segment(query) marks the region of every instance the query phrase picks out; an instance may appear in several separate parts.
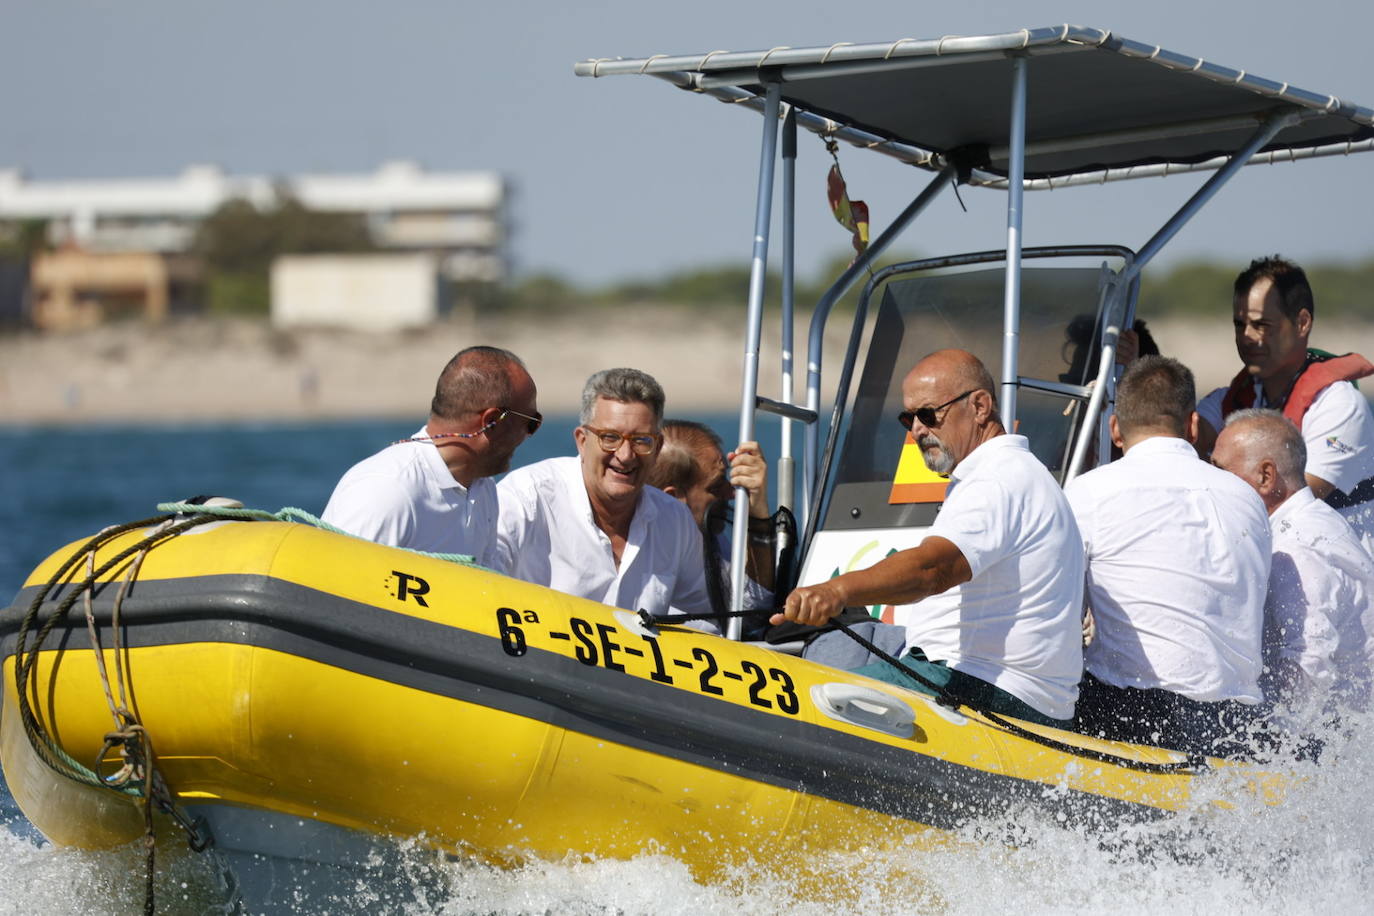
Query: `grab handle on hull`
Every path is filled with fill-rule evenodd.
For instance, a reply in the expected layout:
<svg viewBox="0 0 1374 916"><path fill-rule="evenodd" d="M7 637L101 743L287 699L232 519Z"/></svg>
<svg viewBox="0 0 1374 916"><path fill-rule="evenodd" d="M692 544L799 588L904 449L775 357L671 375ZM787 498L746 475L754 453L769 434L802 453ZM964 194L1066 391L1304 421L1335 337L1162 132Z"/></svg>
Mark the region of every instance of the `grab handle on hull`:
<svg viewBox="0 0 1374 916"><path fill-rule="evenodd" d="M903 701L875 689L846 683L826 683L813 686L810 692L813 703L827 717L903 738L911 738L914 733L915 712Z"/></svg>

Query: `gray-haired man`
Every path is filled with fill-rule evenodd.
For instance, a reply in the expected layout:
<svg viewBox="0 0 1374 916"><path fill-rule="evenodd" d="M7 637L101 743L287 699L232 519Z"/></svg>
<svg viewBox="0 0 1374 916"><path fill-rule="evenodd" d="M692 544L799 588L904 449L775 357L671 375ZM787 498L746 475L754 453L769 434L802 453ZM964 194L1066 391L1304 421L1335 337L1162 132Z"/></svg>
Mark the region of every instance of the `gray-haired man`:
<svg viewBox="0 0 1374 916"><path fill-rule="evenodd" d="M679 500L646 485L662 444L663 390L651 376L634 369L619 368L600 371L589 378L583 391L580 424L573 434L579 456L549 459L511 472L499 485L498 551L506 568L518 578L614 606L661 615L671 610L701 614L711 610L704 574L701 538L690 511Z"/></svg>
<svg viewBox="0 0 1374 916"><path fill-rule="evenodd" d="M1265 610L1263 683L1267 699L1300 707L1310 700L1317 709L1331 700L1335 707L1362 711L1368 708L1374 676L1374 563L1343 516L1313 494L1306 479L1307 453L1303 435L1294 424L1278 411L1252 408L1230 414L1213 450L1213 462L1249 483L1265 504L1273 534L1273 554Z"/></svg>

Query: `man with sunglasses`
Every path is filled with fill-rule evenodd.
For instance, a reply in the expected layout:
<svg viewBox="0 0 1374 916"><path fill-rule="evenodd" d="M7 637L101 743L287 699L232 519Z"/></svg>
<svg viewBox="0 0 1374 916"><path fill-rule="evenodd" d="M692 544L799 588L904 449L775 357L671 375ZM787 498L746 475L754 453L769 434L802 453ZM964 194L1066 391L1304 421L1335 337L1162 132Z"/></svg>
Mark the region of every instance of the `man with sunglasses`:
<svg viewBox="0 0 1374 916"><path fill-rule="evenodd" d="M492 477L508 470L514 451L537 430L543 419L536 408L537 387L521 361L507 350L478 345L462 350L449 361L438 379L428 422L413 436L393 444L352 467L338 483L321 518L346 532L380 543L430 552L469 555L486 567L501 569L496 550L497 494Z"/></svg>
<svg viewBox="0 0 1374 916"><path fill-rule="evenodd" d="M951 477L947 498L923 542L877 563L792 592L774 621L822 625L848 606L894 604L896 621L905 627L905 653L900 660L920 676L919 680L883 661L857 668L862 674L930 693L933 684L980 708L1039 723L1065 726L1072 718L1082 666L1080 626L1084 565L1081 539L1060 486L1029 450L1026 437L1006 433L997 412L995 383L981 361L965 350L942 350L923 358L903 380L900 423L911 431L929 469Z"/></svg>
<svg viewBox="0 0 1374 916"><path fill-rule="evenodd" d="M580 424L573 433L578 456L548 459L513 471L500 482L499 550L503 561L513 576L571 594L630 610L644 609L656 615L669 612L708 613L712 610L705 580L701 537L688 507L659 489L646 486L662 445L663 390L651 376L636 369L618 368L594 373L583 388Z"/></svg>

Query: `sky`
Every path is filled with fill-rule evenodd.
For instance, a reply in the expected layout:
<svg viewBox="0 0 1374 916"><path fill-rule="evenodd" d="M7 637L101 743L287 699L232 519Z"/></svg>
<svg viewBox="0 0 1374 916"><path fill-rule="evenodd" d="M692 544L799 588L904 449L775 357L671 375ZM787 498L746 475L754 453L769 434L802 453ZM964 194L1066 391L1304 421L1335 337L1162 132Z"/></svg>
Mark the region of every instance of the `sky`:
<svg viewBox="0 0 1374 916"><path fill-rule="evenodd" d="M124 0L109 2L14 0L0 35L0 167L21 167L32 179L172 176L193 163L216 163L232 173L369 172L388 159L411 159L433 170L495 169L511 181L511 256L518 274L552 271L582 283L600 283L710 264L748 261L762 121L756 114L690 95L650 77L576 78L572 63L585 58L768 48L1002 32L1067 22L1094 27L1374 107L1374 59L1366 47L1374 28L1374 3L1314 0L1298 5L1265 0L1136 0L1009 0L821 2L814 0L591 0L585 3L376 0ZM1166 250L1160 265L1198 256L1237 261L1275 250L1302 261L1357 258L1374 252L1369 219L1374 199L1374 154L1246 169ZM1186 176L1028 194L1024 214L1025 245L1114 242L1138 248L1203 180ZM947 194L897 243L899 251L931 255L1004 246L1006 197L997 191L965 189L968 214ZM829 216L823 189L828 159L818 139L802 134L798 166L798 271L804 278L847 245L847 235ZM846 146L840 153L852 196L868 201L876 234L929 178L921 171Z"/></svg>

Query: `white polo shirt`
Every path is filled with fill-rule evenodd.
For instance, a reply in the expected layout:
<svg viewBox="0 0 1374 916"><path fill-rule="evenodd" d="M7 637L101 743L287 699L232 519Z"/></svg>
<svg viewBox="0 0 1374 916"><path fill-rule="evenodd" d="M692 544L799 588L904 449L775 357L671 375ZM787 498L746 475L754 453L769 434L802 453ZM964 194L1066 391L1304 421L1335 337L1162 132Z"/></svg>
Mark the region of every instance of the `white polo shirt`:
<svg viewBox="0 0 1374 916"><path fill-rule="evenodd" d="M432 442L414 439L392 445L351 467L339 481L321 517L325 522L357 536L380 543L430 552L468 554L483 566L503 572L496 554L497 490L492 478L477 478L469 489L454 479ZM414 436L427 435L423 426Z"/></svg>
<svg viewBox="0 0 1374 916"><path fill-rule="evenodd" d="M1273 560L1268 589L1264 646L1266 662L1284 658L1296 662L1311 679L1319 693L1337 692L1354 708L1367 708L1370 697L1370 682L1374 667L1374 563L1339 514L1317 498L1305 487L1289 497L1270 517L1273 534Z"/></svg>
<svg viewBox="0 0 1374 916"><path fill-rule="evenodd" d="M627 610L644 609L657 616L671 612L706 613L712 610L706 586L701 534L688 508L670 495L648 485L642 490L618 569L609 537L596 525L583 478L580 460L576 456L548 459L510 472L499 484L498 552L512 576Z"/></svg>
<svg viewBox="0 0 1374 916"><path fill-rule="evenodd" d="M1348 493L1363 481L1374 476L1374 415L1367 400L1353 384L1347 381L1337 381L1319 393L1304 415L1301 430L1307 450L1306 473L1326 481L1342 492ZM1374 556L1374 500L1336 510L1345 518L1370 554ZM1197 412L1219 432L1223 427L1222 404L1227 388L1219 388L1208 394L1197 406ZM1262 385L1255 381L1256 407L1268 407Z"/></svg>
<svg viewBox="0 0 1374 916"><path fill-rule="evenodd" d="M1199 459L1192 445L1180 438L1152 437L1136 444L1119 460L1074 479L1064 488L1079 525L1087 557L1087 596L1094 615L1097 635L1085 654L1087 669L1099 680L1112 686L1170 690L1198 701L1236 700L1251 704L1259 702L1264 598L1269 572L1271 541L1267 513L1261 500L1246 482Z"/></svg>
<svg viewBox="0 0 1374 916"><path fill-rule="evenodd" d="M912 605L894 607L894 622L907 627L907 649L919 648L932 661L944 661L951 667L999 687L1056 720L1072 718L1082 671L1081 625L1083 558L1078 531L1063 492L1044 466L1030 453L1026 437L1007 434L983 442L955 468L944 504L929 532L951 541L969 562L972 580Z"/></svg>

